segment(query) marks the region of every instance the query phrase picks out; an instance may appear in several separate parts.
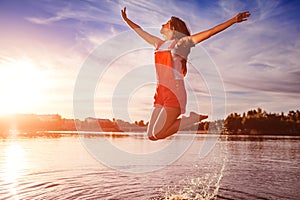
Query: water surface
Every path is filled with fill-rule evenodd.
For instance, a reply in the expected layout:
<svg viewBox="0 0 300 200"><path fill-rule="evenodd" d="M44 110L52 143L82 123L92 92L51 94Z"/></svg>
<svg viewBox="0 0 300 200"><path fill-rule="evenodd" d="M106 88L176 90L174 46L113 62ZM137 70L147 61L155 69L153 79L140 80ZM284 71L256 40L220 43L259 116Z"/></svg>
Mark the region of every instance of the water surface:
<svg viewBox="0 0 300 200"><path fill-rule="evenodd" d="M299 199L300 173L299 167L300 159L300 137L272 137L236 136L226 137L198 135L194 138L192 146L176 161L167 165L163 165L157 170L144 173L129 173L122 169L138 167L125 163L116 170L99 162L87 152L79 137L37 138L9 138L0 140L0 199L152 199L174 199L178 198L185 199ZM138 151L150 152L168 145L173 140L181 141L191 139L189 135L181 135L160 143L154 143L141 136L137 137L129 134L125 137L114 137L108 138L114 145L123 150L132 153L138 153ZM203 158L199 157L199 151L206 141L218 141L208 155ZM100 137L88 137L89 142L97 142ZM145 166L150 166L154 163L144 163Z"/></svg>

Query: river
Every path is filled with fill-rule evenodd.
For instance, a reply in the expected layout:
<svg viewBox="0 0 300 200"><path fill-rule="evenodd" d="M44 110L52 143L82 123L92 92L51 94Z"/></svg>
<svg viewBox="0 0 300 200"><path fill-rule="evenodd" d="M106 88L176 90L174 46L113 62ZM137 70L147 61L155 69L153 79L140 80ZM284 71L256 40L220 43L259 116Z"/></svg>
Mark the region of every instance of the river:
<svg viewBox="0 0 300 200"><path fill-rule="evenodd" d="M179 134L164 141L154 142L147 140L144 134L120 133L120 135L110 134L99 136L70 136L25 138L13 137L0 140L0 199L118 199L159 200L176 199L299 199L300 193L300 137L280 136L231 136ZM115 147L121 153L120 155L110 149ZM139 156L137 162L134 156ZM106 159L105 155L111 159Z"/></svg>

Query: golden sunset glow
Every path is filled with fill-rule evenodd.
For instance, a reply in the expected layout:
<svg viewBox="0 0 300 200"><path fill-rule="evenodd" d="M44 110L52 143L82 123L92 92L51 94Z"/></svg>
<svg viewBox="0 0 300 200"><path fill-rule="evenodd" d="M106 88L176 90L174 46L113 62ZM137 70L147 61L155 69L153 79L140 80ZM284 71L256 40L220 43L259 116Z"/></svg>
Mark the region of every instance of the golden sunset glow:
<svg viewBox="0 0 300 200"><path fill-rule="evenodd" d="M24 150L20 145L16 143L13 143L11 144L5 148L5 161L4 159L5 167L5 181L8 182L12 182L17 181L15 180L19 178L21 172L27 165L25 158L25 154Z"/></svg>
<svg viewBox="0 0 300 200"><path fill-rule="evenodd" d="M41 91L44 84L46 80L44 80L36 65L31 60L27 59L21 59L19 60L11 60L1 64L1 71L0 78L2 83L0 86L1 95L0 104L1 108L0 110L1 114L8 114L12 113L28 111L34 107L38 103L42 96Z"/></svg>
<svg viewBox="0 0 300 200"><path fill-rule="evenodd" d="M4 151L4 159L2 160L3 164L4 167L2 168L4 176L3 175L2 179L6 184L6 188L5 188L9 193L11 195L16 199L20 199L18 195L18 190L16 186L18 182L18 179L22 176L22 172L28 167L28 164L26 160L26 154L22 146L17 143L10 143L3 149Z"/></svg>
<svg viewBox="0 0 300 200"><path fill-rule="evenodd" d="M241 11L250 11L251 17L243 25L238 24L192 49L188 62L188 72L185 81L192 86L188 92L197 94L195 100L188 99L187 113L195 110L191 105L201 104L201 112L210 113L210 97L203 87L207 87L211 91L220 90L214 79L220 77L226 89L226 113L238 112L259 107L275 112L299 108L299 33L295 25L299 20L296 3L285 3L278 1L243 3L235 5L228 1L200 2L194 0L186 2L182 1L147 1L147 8L131 1L103 1L96 3L89 1L63 1L40 3L30 0L28 4L23 1L0 1L1 46L0 51L0 115L19 113L26 114L50 114L57 113L66 118L74 118L74 91L80 72L85 64L89 64L88 78L79 84L93 88L87 82L98 75L102 90L95 91L95 115L100 118L118 118L127 119L129 115L134 120L149 120L149 111L152 107L154 91L148 89L140 90L135 94L134 90L141 87L133 80L148 81L150 76L153 77L151 81L155 82L155 71L153 67L153 48L146 43L137 48L132 44L139 44L140 40L124 22L120 12L122 8L127 7L129 17L140 26L155 36L163 38L158 29L172 16L176 16L185 21L192 34L207 30L228 19ZM113 83L127 90L127 94L134 94L128 108L124 108L123 91L114 91ZM225 117L220 107L221 103L217 102L214 106L217 113L210 117L217 119ZM90 101L91 95L86 95L84 90L83 94L79 94L81 103ZM204 86L197 76L201 72L204 81L211 80L211 84ZM216 68L209 67L203 57L211 59ZM212 98L217 100L221 99L220 94L211 92ZM199 64L193 60L192 53L199 56ZM100 58L112 65L102 67ZM99 68L109 72L101 75ZM86 63L87 58L96 62ZM208 53L198 54L202 49ZM123 48L128 49L119 55ZM98 49L106 49L101 53ZM219 73L213 73L215 68ZM115 103L112 109L112 99ZM83 114L80 118L88 117ZM37 7L33 9L31 3ZM282 99L289 103L282 103ZM139 71L134 69L144 69Z"/></svg>

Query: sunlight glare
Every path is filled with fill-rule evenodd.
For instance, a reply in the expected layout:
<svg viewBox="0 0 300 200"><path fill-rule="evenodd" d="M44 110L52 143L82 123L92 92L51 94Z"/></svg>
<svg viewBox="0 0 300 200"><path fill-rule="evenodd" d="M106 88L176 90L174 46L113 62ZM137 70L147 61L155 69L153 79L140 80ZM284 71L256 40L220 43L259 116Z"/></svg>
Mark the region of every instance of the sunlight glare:
<svg viewBox="0 0 300 200"><path fill-rule="evenodd" d="M11 144L5 148L5 166L6 176L5 180L9 182L15 181L19 176L20 172L26 167L26 163L24 157L25 157L25 153L23 149L20 145L16 144Z"/></svg>
<svg viewBox="0 0 300 200"><path fill-rule="evenodd" d="M18 180L21 176L23 171L26 169L27 165L25 152L23 148L18 144L14 143L11 143L5 148L4 153L4 160L3 162L4 166L3 170L4 170L3 176L4 174L4 179L3 179L7 184L8 189L11 194L15 197L17 197L18 193L16 186L18 182Z"/></svg>
<svg viewBox="0 0 300 200"><path fill-rule="evenodd" d="M31 60L27 59L23 59L19 60L10 60L5 63L0 63L0 78L1 82L0 87L1 96L0 103L0 110L1 114L11 114L13 113L30 111L39 101L41 97L41 88L42 90L44 80L43 80L40 72L36 66Z"/></svg>

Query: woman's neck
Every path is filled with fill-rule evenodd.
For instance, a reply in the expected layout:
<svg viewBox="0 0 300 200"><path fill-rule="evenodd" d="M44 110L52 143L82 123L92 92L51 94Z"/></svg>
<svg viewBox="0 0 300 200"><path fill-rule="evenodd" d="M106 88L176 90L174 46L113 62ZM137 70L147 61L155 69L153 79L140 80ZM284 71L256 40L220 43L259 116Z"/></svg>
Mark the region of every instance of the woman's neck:
<svg viewBox="0 0 300 200"><path fill-rule="evenodd" d="M173 32L171 31L169 31L165 33L164 32L163 36L166 41L169 40L173 40L174 38Z"/></svg>

